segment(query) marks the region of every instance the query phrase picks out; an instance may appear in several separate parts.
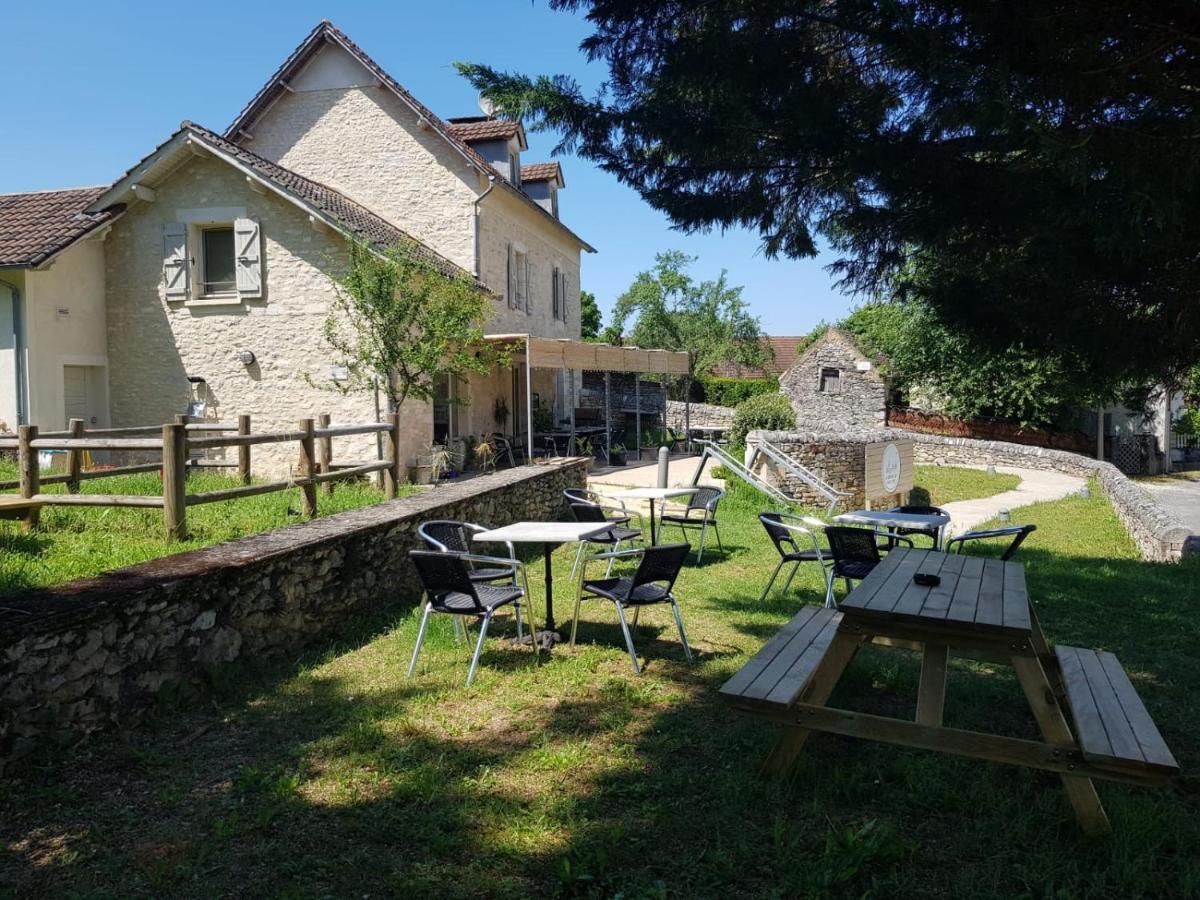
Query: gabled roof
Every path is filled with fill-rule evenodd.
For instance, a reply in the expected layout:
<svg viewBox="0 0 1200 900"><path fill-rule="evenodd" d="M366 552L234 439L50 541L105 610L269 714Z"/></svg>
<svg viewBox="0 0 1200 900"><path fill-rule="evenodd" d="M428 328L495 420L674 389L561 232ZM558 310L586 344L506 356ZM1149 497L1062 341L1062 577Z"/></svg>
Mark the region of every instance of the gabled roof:
<svg viewBox="0 0 1200 900"><path fill-rule="evenodd" d="M483 141L507 140L518 137L521 148L528 149L523 127L519 121L500 119L491 116L451 117L448 121L448 129L452 134L468 144Z"/></svg>
<svg viewBox="0 0 1200 900"><path fill-rule="evenodd" d="M118 208L87 212L93 201L107 190L106 186L7 194L0 194L0 267L30 267L39 265L85 235L115 218L122 210Z"/></svg>
<svg viewBox="0 0 1200 900"><path fill-rule="evenodd" d="M565 181L560 164L556 161L526 164L521 167L521 183L529 182L550 181L556 181L559 188L565 187Z"/></svg>
<svg viewBox="0 0 1200 900"><path fill-rule="evenodd" d="M194 143L234 166L256 181L334 229L368 243L379 251L398 244L411 242L420 258L450 277L466 276L478 285L484 287L474 276L344 194L283 167L248 150L197 124L185 121L178 131L93 200L92 208L100 208L126 198L135 184L150 186L165 178L178 164L178 159L191 152L188 143Z"/></svg>
<svg viewBox="0 0 1200 900"><path fill-rule="evenodd" d="M596 252L594 248L523 192L503 180L492 165L470 146L468 141L455 134L451 126L422 104L346 35L328 20L323 20L310 32L224 132L225 140L236 141L243 132L249 133L253 122L289 89L288 80L307 64L326 43L334 43L348 53L394 94L480 173L525 202L531 208L568 234L589 252Z"/></svg>
<svg viewBox="0 0 1200 900"><path fill-rule="evenodd" d="M780 374L790 368L795 362L798 353L807 346L810 339L806 336L766 336L763 341L769 345L774 354L774 360L763 369L741 365L733 361L728 361L713 367L712 374L717 377L747 378L756 379Z"/></svg>

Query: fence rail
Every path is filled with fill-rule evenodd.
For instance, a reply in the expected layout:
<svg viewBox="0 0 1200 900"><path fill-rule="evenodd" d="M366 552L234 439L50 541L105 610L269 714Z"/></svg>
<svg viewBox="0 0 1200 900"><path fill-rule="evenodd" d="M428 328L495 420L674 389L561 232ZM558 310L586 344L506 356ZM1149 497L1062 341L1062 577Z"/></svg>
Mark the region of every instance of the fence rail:
<svg viewBox="0 0 1200 900"><path fill-rule="evenodd" d="M18 452L19 480L0 482L0 490L18 488L21 497L32 502L23 519L26 529L37 525L40 505L162 508L167 535L182 539L187 533L186 508L300 487L303 511L308 518L317 515L317 485L330 494L335 483L379 472L386 498L395 498L402 476L399 416L392 414L384 422L332 425L328 413L315 419L301 419L296 430L252 434L249 415L240 415L235 423L188 422L185 415L166 425L85 430L82 419L73 419L65 432L40 432L36 425L22 425L16 438L0 438L0 448L15 448ZM296 477L251 485L251 447L292 442L299 444ZM81 481L149 471L162 471L161 496L79 494ZM380 434L383 458L369 461L353 460L333 463L333 437ZM185 492L189 469L236 467L241 486L192 494ZM84 454L88 451L157 453L161 460L113 467L83 468ZM38 457L42 449L66 452L66 473L43 476ZM237 449L237 462L194 457L195 452L223 448ZM41 493L43 485L66 484L67 494ZM190 436L195 433L225 432L214 436Z"/></svg>

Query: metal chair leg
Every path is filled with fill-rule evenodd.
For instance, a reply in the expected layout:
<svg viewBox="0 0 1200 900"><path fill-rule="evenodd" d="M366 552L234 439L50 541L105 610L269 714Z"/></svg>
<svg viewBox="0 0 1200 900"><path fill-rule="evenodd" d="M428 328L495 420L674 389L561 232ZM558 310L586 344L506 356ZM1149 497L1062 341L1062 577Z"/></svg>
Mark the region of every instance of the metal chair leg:
<svg viewBox="0 0 1200 900"><path fill-rule="evenodd" d="M701 562L705 544L707 526L707 520L701 526L700 540L696 560L698 566Z"/></svg>
<svg viewBox="0 0 1200 900"><path fill-rule="evenodd" d="M616 605L619 618L633 666L635 674L640 674L641 670L637 657L628 623L625 616L622 603L618 602L614 605Z"/></svg>
<svg viewBox="0 0 1200 900"><path fill-rule="evenodd" d="M577 585L576 598L572 620L572 625L570 641L570 646L573 650L575 646L578 621L581 607L582 593L582 586L583 582L581 577Z"/></svg>
<svg viewBox="0 0 1200 900"><path fill-rule="evenodd" d="M615 557L609 559L605 573L605 578L610 578L615 561ZM611 547L611 552L618 552L620 548L622 541L618 541Z"/></svg>
<svg viewBox="0 0 1200 900"><path fill-rule="evenodd" d="M581 560L584 552L587 545L587 541L581 541L578 548L569 576L569 581L574 581Z"/></svg>
<svg viewBox="0 0 1200 900"><path fill-rule="evenodd" d="M522 641L523 637L522 619L521 612L521 605L519 599L514 603L515 609L518 642Z"/></svg>
<svg viewBox="0 0 1200 900"><path fill-rule="evenodd" d="M488 610L485 614L481 622L479 638L474 653L468 675L467 682L467 686L471 685L475 676L483 644L487 633L491 618L493 614L492 610Z"/></svg>
<svg viewBox="0 0 1200 900"><path fill-rule="evenodd" d="M716 521L714 519L713 525L714 533L717 539L718 543L718 547L721 553L724 554L724 550L723 545L719 531L719 527Z"/></svg>
<svg viewBox="0 0 1200 900"><path fill-rule="evenodd" d="M411 677L415 669L416 662L425 637L428 621L432 611L432 607L431 603L427 603L425 609L419 628L419 630L412 657L408 668L406 677Z"/></svg>
<svg viewBox="0 0 1200 900"><path fill-rule="evenodd" d="M687 639L678 605L674 598L671 598L671 604L681 640L687 660L691 660L693 655Z"/></svg>
<svg viewBox="0 0 1200 900"><path fill-rule="evenodd" d="M768 582L759 598L759 602L765 601L777 577L785 562L785 560L781 558L774 570Z"/></svg>

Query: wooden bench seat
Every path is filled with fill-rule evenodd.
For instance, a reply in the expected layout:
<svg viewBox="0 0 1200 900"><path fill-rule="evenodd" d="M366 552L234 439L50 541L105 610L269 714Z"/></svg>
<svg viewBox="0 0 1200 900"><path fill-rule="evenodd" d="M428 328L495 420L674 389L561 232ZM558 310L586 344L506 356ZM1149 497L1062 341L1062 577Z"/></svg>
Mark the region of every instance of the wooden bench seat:
<svg viewBox="0 0 1200 900"><path fill-rule="evenodd" d="M1075 726L1075 731L1084 759L1098 766L1135 769L1167 779L1179 773L1178 765L1117 658L1109 652L1060 646L1054 648Z"/></svg>
<svg viewBox="0 0 1200 900"><path fill-rule="evenodd" d="M788 708L800 699L836 635L842 614L836 610L806 605L720 689L721 698L737 705L752 705Z"/></svg>

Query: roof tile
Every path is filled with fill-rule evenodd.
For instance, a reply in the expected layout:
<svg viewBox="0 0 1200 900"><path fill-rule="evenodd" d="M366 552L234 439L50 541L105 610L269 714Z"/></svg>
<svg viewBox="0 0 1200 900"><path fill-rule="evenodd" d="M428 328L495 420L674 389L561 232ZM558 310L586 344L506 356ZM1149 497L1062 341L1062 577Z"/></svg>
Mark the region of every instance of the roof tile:
<svg viewBox="0 0 1200 900"><path fill-rule="evenodd" d="M507 140L517 135L520 125L515 121L484 117L462 117L448 119L448 130L454 136L467 143L478 141Z"/></svg>
<svg viewBox="0 0 1200 900"><path fill-rule="evenodd" d="M0 266L36 266L83 235L119 214L120 209L116 208L94 213L85 212L88 206L106 190L107 186L0 195Z"/></svg>

